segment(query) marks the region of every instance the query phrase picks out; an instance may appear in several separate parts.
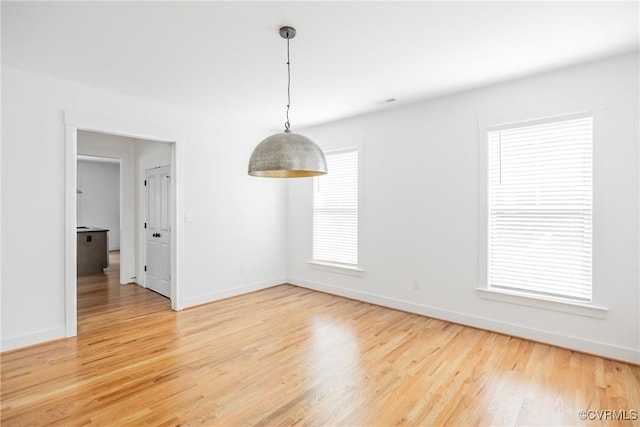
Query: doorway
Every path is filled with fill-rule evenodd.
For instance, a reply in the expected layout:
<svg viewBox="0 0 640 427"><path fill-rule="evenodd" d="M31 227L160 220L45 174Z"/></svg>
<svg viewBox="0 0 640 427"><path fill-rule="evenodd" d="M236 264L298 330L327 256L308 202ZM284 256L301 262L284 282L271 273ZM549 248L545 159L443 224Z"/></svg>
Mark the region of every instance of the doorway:
<svg viewBox="0 0 640 427"><path fill-rule="evenodd" d="M120 251L120 223L122 214L120 207L120 159L77 155L77 229L78 233L77 246L77 254L78 276L96 273L102 273L104 268L112 265L110 261L112 252ZM117 266L119 279L119 255Z"/></svg>
<svg viewBox="0 0 640 427"><path fill-rule="evenodd" d="M66 337L77 336L77 279L76 275L77 249L76 241L77 211L77 173L76 164L78 152L78 132L85 131L168 144L170 151L170 168L173 184L169 191L171 213L169 221L172 232L170 238L169 282L171 305L172 310L181 310L183 306L181 298L182 233L180 225L177 219L183 212L180 187L182 170L180 166L183 136L181 132L142 125L103 119L84 114L65 112L66 141L65 204L65 273ZM121 165L121 239L120 243L121 263L120 268L121 282L129 283L132 279L137 279L136 243L138 239L136 235L136 184L135 148L131 147L120 147L106 144L95 148L92 153L81 153L120 159Z"/></svg>

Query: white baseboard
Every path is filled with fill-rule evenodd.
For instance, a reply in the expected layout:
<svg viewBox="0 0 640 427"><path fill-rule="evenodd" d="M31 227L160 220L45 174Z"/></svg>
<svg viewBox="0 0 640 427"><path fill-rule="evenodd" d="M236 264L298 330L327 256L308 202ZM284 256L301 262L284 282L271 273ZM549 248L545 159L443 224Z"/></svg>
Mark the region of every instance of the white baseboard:
<svg viewBox="0 0 640 427"><path fill-rule="evenodd" d="M49 329L33 333L27 335L7 338L3 338L0 344L0 350L1 352L12 350L37 344L41 344L50 341L65 338L66 336L66 330L64 326L57 328Z"/></svg>
<svg viewBox="0 0 640 427"><path fill-rule="evenodd" d="M282 278L261 282L246 285L242 286L199 296L187 298L182 302L182 307L183 309L216 301L219 300L244 294L280 285L286 283L286 277L282 277Z"/></svg>
<svg viewBox="0 0 640 427"><path fill-rule="evenodd" d="M388 297L295 278L289 278L288 283L298 286L369 303L464 325L540 342L595 355L635 364L640 364L640 349L619 346L563 335L556 332L551 332L535 329L514 324L470 315Z"/></svg>

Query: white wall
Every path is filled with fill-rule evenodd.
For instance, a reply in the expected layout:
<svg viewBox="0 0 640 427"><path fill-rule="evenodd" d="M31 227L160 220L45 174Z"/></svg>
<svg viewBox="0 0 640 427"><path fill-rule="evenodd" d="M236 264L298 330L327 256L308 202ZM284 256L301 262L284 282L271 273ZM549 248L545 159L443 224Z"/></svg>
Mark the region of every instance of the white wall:
<svg viewBox="0 0 640 427"><path fill-rule="evenodd" d="M326 149L363 144L363 253L365 272L361 278L310 268L311 204L310 180L282 181L247 177L246 162L255 144L278 129L257 129L208 114L193 113L7 67L2 67L2 253L1 343L3 351L64 336L64 110L78 111L109 119L184 130L184 210L193 220L184 224L184 278L182 286L186 307L286 281L297 284L451 320L640 363L639 221L638 126L638 55L629 55L372 115L339 122L303 131ZM592 109L596 114L595 131L594 298L609 309L602 319L483 299L478 296L478 177L477 124L506 122ZM413 278L421 281L421 290L413 290Z"/></svg>
<svg viewBox="0 0 640 427"><path fill-rule="evenodd" d="M78 160L77 165L77 175L78 189L83 192L77 195L78 216L77 221L78 225L104 228L108 229L108 247L110 251L120 249L120 167L119 162L110 162Z"/></svg>
<svg viewBox="0 0 640 427"><path fill-rule="evenodd" d="M639 216L639 113L638 54L633 54L523 79L397 109L303 130L325 150L363 145L361 207L363 218L361 229L364 274L360 277L327 271L310 266L312 226L311 210L312 198L311 181L289 181L289 233L288 270L291 283L422 314L624 360L640 363ZM478 242L478 123L499 124L581 111L594 111L594 303L609 308L602 318L485 299L477 292L479 259ZM420 290L413 289L413 279L420 281Z"/></svg>
<svg viewBox="0 0 640 427"><path fill-rule="evenodd" d="M2 307L2 351L65 336L64 230L65 146L64 111L80 112L105 119L178 130L184 132L184 211L191 214L192 221L184 225L183 280L181 286L185 307L284 282L286 277L286 185L280 181L248 177L246 171L248 158L255 144L276 129L258 129L228 120L221 114L201 114L152 103L127 96L2 66Z"/></svg>

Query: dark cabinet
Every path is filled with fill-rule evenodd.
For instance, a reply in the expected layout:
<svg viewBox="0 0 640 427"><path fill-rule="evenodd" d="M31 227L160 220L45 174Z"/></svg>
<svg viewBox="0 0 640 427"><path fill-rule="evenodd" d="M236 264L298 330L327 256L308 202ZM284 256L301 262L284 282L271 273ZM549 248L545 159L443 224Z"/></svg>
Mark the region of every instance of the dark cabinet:
<svg viewBox="0 0 640 427"><path fill-rule="evenodd" d="M102 272L104 268L108 267L108 252L107 229L88 227L78 227L77 234L77 275L88 275Z"/></svg>

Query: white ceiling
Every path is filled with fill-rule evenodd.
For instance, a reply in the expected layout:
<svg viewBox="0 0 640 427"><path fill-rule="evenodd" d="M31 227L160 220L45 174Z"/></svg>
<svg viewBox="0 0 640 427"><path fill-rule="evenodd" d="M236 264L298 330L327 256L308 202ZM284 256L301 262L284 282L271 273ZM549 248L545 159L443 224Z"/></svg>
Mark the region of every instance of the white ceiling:
<svg viewBox="0 0 640 427"><path fill-rule="evenodd" d="M311 2L2 2L2 60L4 64L184 108L211 112L212 120L281 130L286 102L286 43L276 32L281 25L293 25L299 32L291 42L292 92L291 122L292 129L386 108L513 78L639 49L638 2ZM382 106L375 102L394 97L398 101Z"/></svg>

